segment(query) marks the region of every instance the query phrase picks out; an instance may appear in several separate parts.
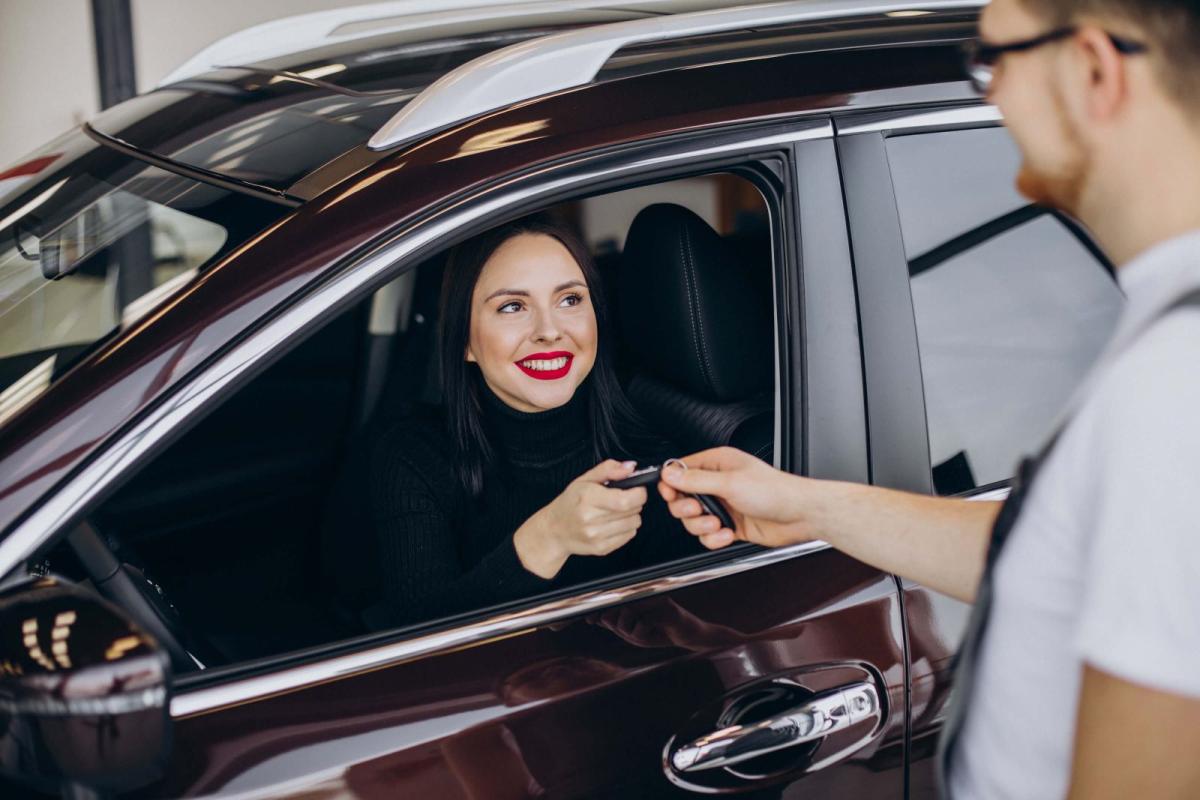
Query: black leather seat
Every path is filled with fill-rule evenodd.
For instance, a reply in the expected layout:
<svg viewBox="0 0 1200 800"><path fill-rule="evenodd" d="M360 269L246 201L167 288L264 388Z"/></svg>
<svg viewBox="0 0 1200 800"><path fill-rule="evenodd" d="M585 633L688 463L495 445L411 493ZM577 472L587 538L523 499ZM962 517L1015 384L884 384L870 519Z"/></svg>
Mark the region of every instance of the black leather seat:
<svg viewBox="0 0 1200 800"><path fill-rule="evenodd" d="M630 227L614 289L622 360L634 366L625 388L633 404L652 426L689 451L730 444L771 462L774 436L774 357L770 231L725 240L694 212L674 204L654 204L642 210Z"/></svg>

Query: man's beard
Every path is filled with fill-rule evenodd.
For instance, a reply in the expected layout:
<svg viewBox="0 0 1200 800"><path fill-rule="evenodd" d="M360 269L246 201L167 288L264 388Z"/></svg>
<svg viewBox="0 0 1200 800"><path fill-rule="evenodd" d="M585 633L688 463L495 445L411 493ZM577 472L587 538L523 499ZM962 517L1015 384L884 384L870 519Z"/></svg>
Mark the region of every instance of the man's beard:
<svg viewBox="0 0 1200 800"><path fill-rule="evenodd" d="M1019 192L1034 204L1056 209L1072 216L1078 216L1091 158L1079 132L1064 112L1061 100L1056 97L1055 107L1062 151L1070 154L1059 164L1052 167L1033 164L1027 154L1023 159L1016 183Z"/></svg>

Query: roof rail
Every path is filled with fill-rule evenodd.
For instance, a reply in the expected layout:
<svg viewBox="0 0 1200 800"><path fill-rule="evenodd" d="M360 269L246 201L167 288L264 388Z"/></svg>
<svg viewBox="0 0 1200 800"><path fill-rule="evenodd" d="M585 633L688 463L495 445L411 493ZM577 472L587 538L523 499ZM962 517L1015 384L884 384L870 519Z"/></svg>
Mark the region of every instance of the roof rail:
<svg viewBox="0 0 1200 800"><path fill-rule="evenodd" d="M485 5L485 0L400 0L391 2L381 2L285 17L250 27L216 41L194 55L159 82L160 87L193 77L221 66L248 64L313 48L333 42L356 38L361 35L337 36L338 29L350 25L410 16L422 13ZM370 34L381 32L373 29Z"/></svg>
<svg viewBox="0 0 1200 800"><path fill-rule="evenodd" d="M239 66L339 43L397 31L415 30L536 13L562 13L571 11L612 9L621 10L671 11L673 6L689 6L670 0L392 0L286 17L250 27L219 40L200 51L160 81L159 87L187 79L222 66Z"/></svg>
<svg viewBox="0 0 1200 800"><path fill-rule="evenodd" d="M656 17L587 27L523 42L486 54L442 76L396 113L367 143L372 150L384 150L505 106L591 83L617 49L633 44L690 37L756 27L764 27L828 19L878 15L910 15L941 10L981 8L985 0L796 0Z"/></svg>

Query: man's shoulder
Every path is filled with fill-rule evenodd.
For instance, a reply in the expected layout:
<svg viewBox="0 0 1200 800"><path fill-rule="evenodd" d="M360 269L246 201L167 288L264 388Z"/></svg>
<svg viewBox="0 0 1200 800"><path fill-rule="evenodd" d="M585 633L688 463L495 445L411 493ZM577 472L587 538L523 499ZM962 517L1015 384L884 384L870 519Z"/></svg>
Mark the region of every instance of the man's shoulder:
<svg viewBox="0 0 1200 800"><path fill-rule="evenodd" d="M1175 310L1156 322L1112 362L1096 385L1081 412L1091 451L1089 458L1154 467L1154 471L1182 461L1194 462L1200 454L1200 331L1200 306Z"/></svg>
<svg viewBox="0 0 1200 800"><path fill-rule="evenodd" d="M1177 308L1155 322L1114 361L1110 370L1097 387L1096 394L1102 401L1100 405L1107 416L1117 417L1113 421L1130 421L1129 417L1140 418L1151 412L1182 412L1195 419L1200 410L1200 371L1200 305Z"/></svg>

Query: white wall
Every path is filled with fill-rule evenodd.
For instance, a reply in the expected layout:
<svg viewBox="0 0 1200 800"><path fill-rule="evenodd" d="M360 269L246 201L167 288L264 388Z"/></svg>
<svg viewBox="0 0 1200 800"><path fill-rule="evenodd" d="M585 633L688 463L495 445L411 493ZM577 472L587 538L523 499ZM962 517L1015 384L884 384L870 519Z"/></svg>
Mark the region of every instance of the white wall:
<svg viewBox="0 0 1200 800"><path fill-rule="evenodd" d="M582 225L589 244L594 248L601 242L612 242L618 251L623 249L625 237L637 213L644 208L655 203L671 203L681 205L693 211L715 229L719 229L719 196L717 184L710 178L690 178L621 191L589 198L582 205Z"/></svg>
<svg viewBox="0 0 1200 800"><path fill-rule="evenodd" d="M0 166L1 170L56 136L92 116L100 108L90 7L88 0L0 0Z"/></svg>
<svg viewBox="0 0 1200 800"><path fill-rule="evenodd" d="M241 29L282 17L335 8L362 4L365 0L131 0L136 51L135 63L139 93L148 91L175 68L209 44Z"/></svg>
<svg viewBox="0 0 1200 800"><path fill-rule="evenodd" d="M0 171L59 134L93 116L99 109L99 95L90 0L0 0ZM147 91L179 64L210 43L240 29L284 16L360 4L363 0L131 0L137 90Z"/></svg>

